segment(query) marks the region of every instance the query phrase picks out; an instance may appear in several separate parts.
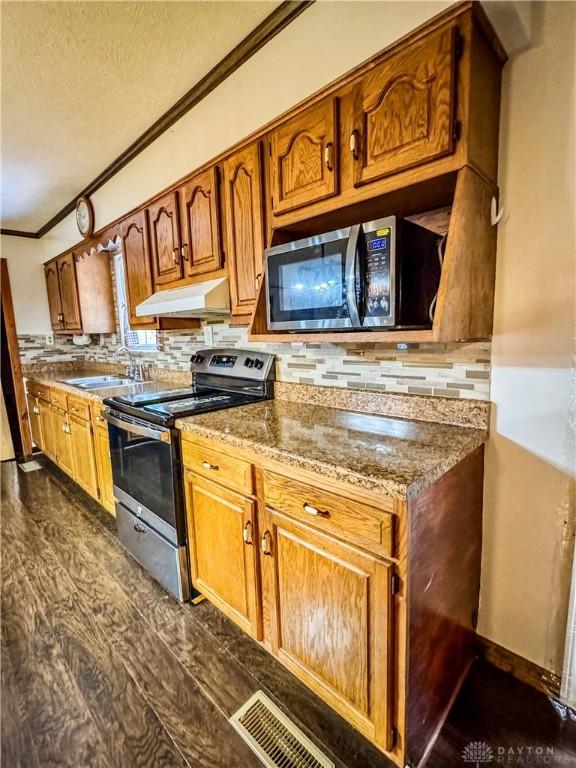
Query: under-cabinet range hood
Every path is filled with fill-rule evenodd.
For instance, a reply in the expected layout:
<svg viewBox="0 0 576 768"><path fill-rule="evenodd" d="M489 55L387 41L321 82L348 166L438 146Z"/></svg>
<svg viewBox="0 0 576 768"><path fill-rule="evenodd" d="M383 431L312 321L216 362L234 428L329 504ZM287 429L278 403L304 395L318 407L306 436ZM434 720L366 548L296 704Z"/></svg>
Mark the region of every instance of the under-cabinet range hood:
<svg viewBox="0 0 576 768"><path fill-rule="evenodd" d="M230 315L230 298L228 278L224 277L191 285L159 291L136 306L136 316L161 316L195 318L217 315Z"/></svg>

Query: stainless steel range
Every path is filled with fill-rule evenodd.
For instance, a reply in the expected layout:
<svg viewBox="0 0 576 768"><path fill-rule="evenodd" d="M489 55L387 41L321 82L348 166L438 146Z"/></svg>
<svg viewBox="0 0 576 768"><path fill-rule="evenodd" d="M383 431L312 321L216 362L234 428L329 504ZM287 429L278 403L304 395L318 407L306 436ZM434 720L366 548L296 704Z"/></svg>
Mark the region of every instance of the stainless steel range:
<svg viewBox="0 0 576 768"><path fill-rule="evenodd" d="M179 432L173 427L177 418L248 404L273 397L274 355L232 349L208 349L196 352L191 358L192 387L176 390L114 397L103 401L108 408L101 413L108 423L118 534L122 543L156 580L182 602L190 598L191 588L187 555L187 538L183 494Z"/></svg>

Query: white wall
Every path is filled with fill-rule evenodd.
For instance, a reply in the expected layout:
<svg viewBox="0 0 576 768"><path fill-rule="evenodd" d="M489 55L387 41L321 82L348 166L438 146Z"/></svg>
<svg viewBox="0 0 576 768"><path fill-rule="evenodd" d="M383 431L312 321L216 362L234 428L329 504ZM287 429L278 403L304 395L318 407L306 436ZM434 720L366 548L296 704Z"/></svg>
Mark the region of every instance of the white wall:
<svg viewBox="0 0 576 768"><path fill-rule="evenodd" d="M479 632L548 669L561 670L574 523L574 408L575 254L575 89L576 3L551 2L535 5L537 38L532 48L507 63L504 75L499 181L505 214L499 228L491 391L494 408L492 435L488 445L485 478L484 554Z"/></svg>
<svg viewBox="0 0 576 768"><path fill-rule="evenodd" d="M7 259L10 285L12 294L17 332L21 334L33 334L52 333L51 329L43 265L45 259L42 241L38 240L2 235L0 245L0 255Z"/></svg>

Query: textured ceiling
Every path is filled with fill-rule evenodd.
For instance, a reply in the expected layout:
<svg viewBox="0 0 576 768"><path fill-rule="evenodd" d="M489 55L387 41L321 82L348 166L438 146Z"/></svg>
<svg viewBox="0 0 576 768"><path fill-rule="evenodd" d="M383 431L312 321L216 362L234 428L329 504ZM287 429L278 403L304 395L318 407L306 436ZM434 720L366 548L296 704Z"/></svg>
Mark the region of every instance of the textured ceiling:
<svg viewBox="0 0 576 768"><path fill-rule="evenodd" d="M266 0L202 2L33 2L6 0L0 3L1 23L2 227L35 232L80 191L280 4Z"/></svg>

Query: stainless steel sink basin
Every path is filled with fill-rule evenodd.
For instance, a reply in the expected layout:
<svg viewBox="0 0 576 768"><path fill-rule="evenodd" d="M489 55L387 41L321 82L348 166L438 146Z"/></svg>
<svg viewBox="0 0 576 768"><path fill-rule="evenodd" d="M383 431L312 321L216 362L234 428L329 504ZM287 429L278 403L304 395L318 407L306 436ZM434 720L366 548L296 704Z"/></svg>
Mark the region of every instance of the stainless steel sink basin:
<svg viewBox="0 0 576 768"><path fill-rule="evenodd" d="M103 376L86 377L67 379L62 380L63 383L83 389L101 389L124 386L126 385L135 384L134 380L122 377L111 375Z"/></svg>

